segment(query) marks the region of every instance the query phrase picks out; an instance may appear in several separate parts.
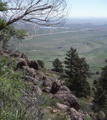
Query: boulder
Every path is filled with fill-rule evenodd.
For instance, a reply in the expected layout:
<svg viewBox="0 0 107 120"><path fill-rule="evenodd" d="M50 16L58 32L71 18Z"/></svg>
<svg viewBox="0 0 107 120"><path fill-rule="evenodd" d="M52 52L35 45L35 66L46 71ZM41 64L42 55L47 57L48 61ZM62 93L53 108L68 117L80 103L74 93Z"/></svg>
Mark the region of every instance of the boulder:
<svg viewBox="0 0 107 120"><path fill-rule="evenodd" d="M4 53L2 49L0 49L0 55L3 55Z"/></svg>
<svg viewBox="0 0 107 120"><path fill-rule="evenodd" d="M33 69L37 70L39 69L38 63L35 61L30 61L29 63L29 67L31 68L35 68Z"/></svg>
<svg viewBox="0 0 107 120"><path fill-rule="evenodd" d="M49 79L45 79L43 82L43 86L46 87L48 86L51 87L51 81Z"/></svg>
<svg viewBox="0 0 107 120"><path fill-rule="evenodd" d="M72 107L76 109L77 110L79 110L80 106L76 98L73 94L70 93L72 92L66 91L62 91L60 90L55 93L57 94L54 94L54 97L58 99L60 101L64 101L66 105L69 105L67 106Z"/></svg>
<svg viewBox="0 0 107 120"><path fill-rule="evenodd" d="M70 108L69 112L69 116L71 120L83 120L82 116L73 108Z"/></svg>
<svg viewBox="0 0 107 120"><path fill-rule="evenodd" d="M39 83L37 79L34 78L29 76L24 76L26 77L20 77L23 79L29 82L31 82L35 85L37 85Z"/></svg>
<svg viewBox="0 0 107 120"><path fill-rule="evenodd" d="M56 104L57 108L58 108L64 111L68 111L67 110L69 107L68 106L63 104L58 103Z"/></svg>
<svg viewBox="0 0 107 120"><path fill-rule="evenodd" d="M9 58L9 55L5 53L1 56L8 58Z"/></svg>
<svg viewBox="0 0 107 120"><path fill-rule="evenodd" d="M12 50L7 50L7 49L0 49L0 55L4 55L4 54L7 54L9 57L11 53L13 53L13 51ZM15 51L14 51L15 52Z"/></svg>
<svg viewBox="0 0 107 120"><path fill-rule="evenodd" d="M24 53L21 54L21 58L22 58L26 60L28 60L28 58L26 54Z"/></svg>
<svg viewBox="0 0 107 120"><path fill-rule="evenodd" d="M55 94L58 90L59 92L60 86L61 88L61 83L58 81L54 81L56 82L53 82L51 89L50 93L51 92L53 94Z"/></svg>
<svg viewBox="0 0 107 120"><path fill-rule="evenodd" d="M33 90L35 90L37 94L42 95L42 92L40 88L38 88L40 87L36 85L35 87L34 85L32 86Z"/></svg>
<svg viewBox="0 0 107 120"><path fill-rule="evenodd" d="M59 111L60 110L55 110L57 109L53 110L53 113L58 113Z"/></svg>
<svg viewBox="0 0 107 120"><path fill-rule="evenodd" d="M52 81L56 81L56 78L54 77L50 77L48 78Z"/></svg>
<svg viewBox="0 0 107 120"><path fill-rule="evenodd" d="M36 74L34 69L33 68L29 68L29 66L23 66L22 69L26 72L32 77L35 77L35 73Z"/></svg>
<svg viewBox="0 0 107 120"><path fill-rule="evenodd" d="M48 79L47 78L47 77L43 75L42 78L44 80Z"/></svg>
<svg viewBox="0 0 107 120"><path fill-rule="evenodd" d="M97 120L105 120L105 113L103 111L99 111L97 116Z"/></svg>
<svg viewBox="0 0 107 120"><path fill-rule="evenodd" d="M12 51L12 54L11 52L10 57L19 57L20 59L21 55L20 52L16 51Z"/></svg>
<svg viewBox="0 0 107 120"><path fill-rule="evenodd" d="M50 93L51 87L48 86L42 90L43 92Z"/></svg>
<svg viewBox="0 0 107 120"><path fill-rule="evenodd" d="M64 91L71 92L69 88L64 85L62 86L61 86L59 90L62 91Z"/></svg>
<svg viewBox="0 0 107 120"><path fill-rule="evenodd" d="M16 69L20 68L20 70L23 66L27 66L27 62L22 58L18 58L17 60L18 62L16 68Z"/></svg>
<svg viewBox="0 0 107 120"><path fill-rule="evenodd" d="M30 61L25 53L23 53L21 54L21 58L22 58L27 62L28 66L30 65Z"/></svg>

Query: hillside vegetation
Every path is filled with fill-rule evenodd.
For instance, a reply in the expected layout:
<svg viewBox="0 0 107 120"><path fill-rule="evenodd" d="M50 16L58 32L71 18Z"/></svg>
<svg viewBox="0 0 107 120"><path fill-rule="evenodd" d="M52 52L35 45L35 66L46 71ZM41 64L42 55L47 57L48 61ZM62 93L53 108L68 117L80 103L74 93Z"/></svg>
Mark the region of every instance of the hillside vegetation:
<svg viewBox="0 0 107 120"><path fill-rule="evenodd" d="M57 25L61 25L64 21L63 16L60 12L58 20L54 12L56 12L57 16L59 11L65 10L66 4L64 0L55 2L51 1L48 7L49 1L47 0L46 4L40 0L36 1L28 1L23 4L23 0L21 1L4 2L0 0L0 11L4 17L1 16L0 21L0 120L107 120L107 60L105 60L106 56L106 41L107 37L106 33L107 29L107 24L98 22L98 24L94 23L95 24L89 23L84 24L81 22L74 27L68 23L65 27L50 29L52 34L51 36L47 28L41 28L36 31L29 33L25 24L21 24L23 28L26 28L26 32L22 29L17 28L12 23L20 23L19 21L31 22L36 23L35 24L50 26L50 22L53 26ZM23 48L20 43L24 38L28 38L23 42ZM50 13L54 11L53 17L50 17ZM10 19L6 16L11 12ZM44 66L47 61L48 69ZM21 5L25 5L24 9L21 8ZM37 11L39 13L38 15L33 11ZM47 18L45 19L43 18L43 14ZM40 13L41 10L46 12ZM16 4L15 8L11 8ZM50 66L49 62L54 66ZM18 10L19 14L16 14ZM37 23L33 20L37 20ZM34 30L35 30L35 26L33 26ZM41 5L41 7L37 6ZM34 17L32 18L32 14ZM77 48L71 47L73 46Z"/></svg>
<svg viewBox="0 0 107 120"><path fill-rule="evenodd" d="M2 120L6 119L17 120L43 120L47 119L54 120L84 120L82 119L96 120L101 118L101 120L106 120L105 115L107 111L106 110L106 101L104 105L104 99L103 95L107 94L103 92L99 93L102 97L103 98L98 98L101 97L97 95L98 87L99 88L103 87L106 93L106 88L100 85L100 86L96 83L94 82L96 91L95 94L95 99L94 99L92 94L89 95L85 98L81 97L77 98L73 95L69 88L66 85L66 76L60 73L44 68L40 63L43 63L30 60L28 58L24 53L19 53L21 52L16 51L1 49L0 52L0 84L1 93L0 91L1 98L1 102L0 104L1 106L0 111L1 109L0 119ZM80 89L79 93L83 92ZM104 75L103 71L101 75ZM99 102L95 100L100 100ZM106 96L105 95L105 100L106 100ZM102 83L101 81L100 79L100 83ZM76 91L73 93L76 95L75 93Z"/></svg>

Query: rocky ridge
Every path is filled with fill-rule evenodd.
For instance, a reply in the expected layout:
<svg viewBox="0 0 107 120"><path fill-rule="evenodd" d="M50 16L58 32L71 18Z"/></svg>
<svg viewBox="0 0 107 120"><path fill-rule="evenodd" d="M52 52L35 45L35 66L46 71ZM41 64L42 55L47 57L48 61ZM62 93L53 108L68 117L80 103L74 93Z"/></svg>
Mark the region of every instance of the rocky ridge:
<svg viewBox="0 0 107 120"><path fill-rule="evenodd" d="M39 69L39 65L38 65L37 61L29 60L29 59L25 53L20 53L19 51L7 50L1 49L0 51L0 55L6 57L8 57L11 61L11 62L7 64L7 66L13 62L13 58L17 59L16 60L16 65L13 69L19 71L17 70L23 71L27 73L27 76L21 77L25 80L25 84L27 84L33 89L40 95L44 94L42 93L48 93L51 98L51 99L55 98L59 101L58 102L55 107L54 105L53 108L50 108L54 115L55 114L58 112L65 114L67 116L68 120L85 120L85 117L87 117L91 120L91 116L89 114L85 113L84 112L80 110L80 104L78 100L77 99L67 87L63 84L65 82L60 80L59 80L51 75L53 74L57 74L59 73L54 73L50 70L49 69L45 69L45 72L44 72ZM44 113L49 112L49 111L45 109L49 109L47 108L45 108L44 111ZM101 112L99 112L103 114L103 118L104 116L105 115Z"/></svg>

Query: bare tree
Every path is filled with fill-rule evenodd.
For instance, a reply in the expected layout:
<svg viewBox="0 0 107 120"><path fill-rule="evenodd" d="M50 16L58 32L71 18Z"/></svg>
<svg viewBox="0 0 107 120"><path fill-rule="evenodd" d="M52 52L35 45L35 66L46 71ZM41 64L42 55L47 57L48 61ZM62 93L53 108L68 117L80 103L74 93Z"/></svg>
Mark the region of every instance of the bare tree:
<svg viewBox="0 0 107 120"><path fill-rule="evenodd" d="M65 16L67 15L66 6L67 6L65 0L3 0L3 2L7 2L8 8L8 12L4 14L2 14L2 16L6 16L7 20L7 24L5 25L9 25L18 21L23 22L27 22L34 23L38 25L47 26L60 26L64 24L65 22Z"/></svg>

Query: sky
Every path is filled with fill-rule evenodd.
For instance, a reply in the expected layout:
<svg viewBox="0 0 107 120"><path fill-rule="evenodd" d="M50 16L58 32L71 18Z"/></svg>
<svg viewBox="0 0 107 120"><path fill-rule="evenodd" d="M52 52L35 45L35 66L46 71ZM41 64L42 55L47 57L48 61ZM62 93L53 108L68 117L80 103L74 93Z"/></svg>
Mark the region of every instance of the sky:
<svg viewBox="0 0 107 120"><path fill-rule="evenodd" d="M74 18L107 18L107 0L66 0L68 5L69 15L69 17Z"/></svg>

